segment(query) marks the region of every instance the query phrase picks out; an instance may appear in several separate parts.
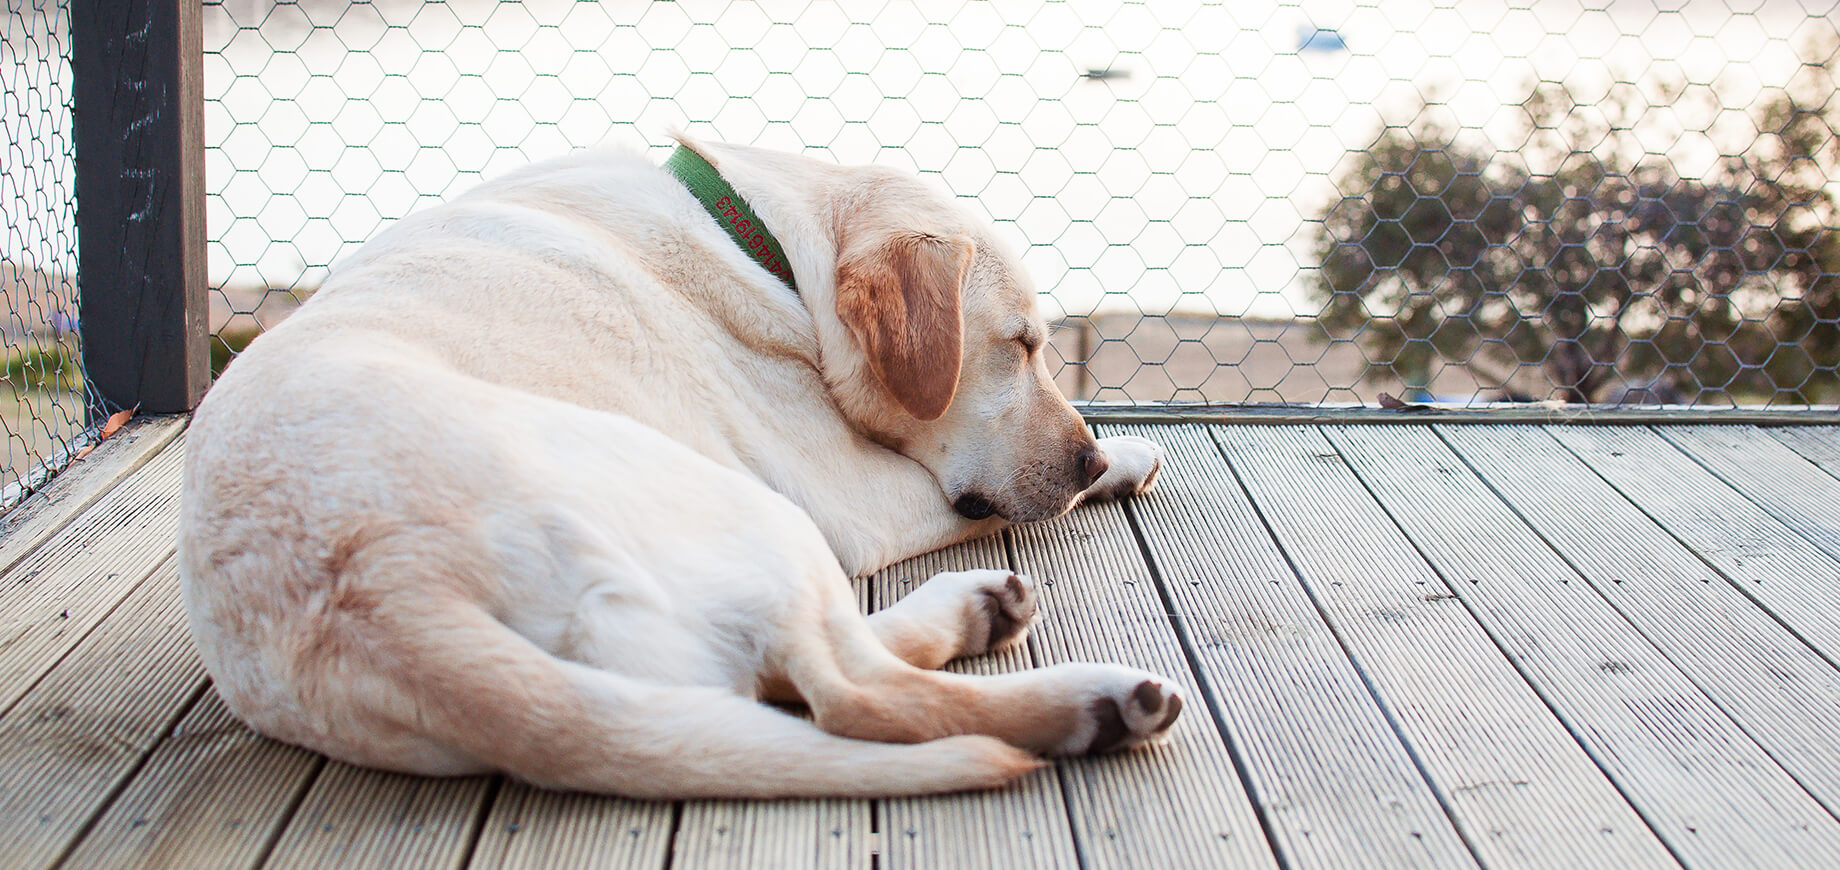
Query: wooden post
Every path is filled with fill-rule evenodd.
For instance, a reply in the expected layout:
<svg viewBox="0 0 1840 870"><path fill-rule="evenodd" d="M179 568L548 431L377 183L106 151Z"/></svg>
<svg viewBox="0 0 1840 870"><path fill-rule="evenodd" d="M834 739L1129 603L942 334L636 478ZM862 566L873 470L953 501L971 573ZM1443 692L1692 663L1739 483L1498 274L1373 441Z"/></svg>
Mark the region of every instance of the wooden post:
<svg viewBox="0 0 1840 870"><path fill-rule="evenodd" d="M126 407L157 413L189 411L196 406L209 382L205 254L202 80L202 8L198 0L74 0L70 6L81 335L85 367L91 385L90 418Z"/></svg>

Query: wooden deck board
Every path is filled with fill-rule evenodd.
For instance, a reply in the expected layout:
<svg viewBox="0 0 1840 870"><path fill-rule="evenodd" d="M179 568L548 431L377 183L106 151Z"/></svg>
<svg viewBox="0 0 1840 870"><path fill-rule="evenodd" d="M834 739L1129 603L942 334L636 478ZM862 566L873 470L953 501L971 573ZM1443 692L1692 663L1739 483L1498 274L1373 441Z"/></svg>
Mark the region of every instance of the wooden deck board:
<svg viewBox="0 0 1840 870"><path fill-rule="evenodd" d="M686 801L674 842L670 866L675 870L682 868L719 868L723 870L801 870L805 868L866 868L871 865L870 802L861 800L829 799L822 800L746 801Z"/></svg>
<svg viewBox="0 0 1840 870"><path fill-rule="evenodd" d="M1653 837L1509 660L1459 596L1427 562L1363 485L1340 450L1317 430L1223 428L1215 436L1321 609L1407 738L1469 845L1485 863L1555 863L1581 866L1666 865L1669 857L1654 846Z"/></svg>
<svg viewBox="0 0 1840 870"><path fill-rule="evenodd" d="M1840 426L1795 426L1766 428L1762 430L1832 476L1840 479Z"/></svg>
<svg viewBox="0 0 1840 870"><path fill-rule="evenodd" d="M0 572L4 572L72 522L121 481L134 474L185 429L187 418L179 416L139 418L130 422L86 458L74 461L43 489L0 517Z"/></svg>
<svg viewBox="0 0 1840 870"><path fill-rule="evenodd" d="M1528 427L1455 427L1443 427L1439 433L1488 484L1580 575L1835 815L1840 811L1840 672L1726 581L1572 455L1555 451L1556 443L1547 433Z"/></svg>
<svg viewBox="0 0 1840 870"><path fill-rule="evenodd" d="M293 812L264 866L282 868L351 868L382 867L455 868L462 865L470 849L493 785L493 777L433 779L362 769L337 762L327 762L313 782L300 806Z"/></svg>
<svg viewBox="0 0 1840 870"><path fill-rule="evenodd" d="M189 642L177 594L177 573L170 559L123 603L120 613L81 641L66 660L0 720L0 839L8 868L47 867L59 859L76 841L204 685L205 675Z"/></svg>
<svg viewBox="0 0 1840 870"><path fill-rule="evenodd" d="M0 578L0 713L11 706L173 552L177 513L178 477L183 457L183 439L170 443L138 473L100 497L72 523L22 559Z"/></svg>
<svg viewBox="0 0 1840 870"><path fill-rule="evenodd" d="M1041 772L1012 788L977 794L877 801L882 867L892 870L955 867L1075 868L1079 866L1058 770ZM1012 567L1002 537L989 537L911 559L877 573L867 581L872 611L888 607L936 574L945 571ZM961 673L990 674L1022 670L1035 666L1026 643L992 655L954 662L947 669Z"/></svg>
<svg viewBox="0 0 1840 870"><path fill-rule="evenodd" d="M1248 768L1248 777L1282 855L1298 866L1396 866L1424 857L1425 830L1443 829L1449 864L1468 863L1431 788L1331 629L1271 538L1206 431L1197 427L1112 427L1107 432L1155 437L1171 451L1155 491L1127 505L1138 519L1219 716ZM1480 823L1512 829L1513 820L1498 813Z"/></svg>
<svg viewBox="0 0 1840 870"><path fill-rule="evenodd" d="M509 781L497 793L468 866L474 868L527 868L531 870L550 868L633 870L667 867L674 810L673 804L548 791Z"/></svg>
<svg viewBox="0 0 1840 870"><path fill-rule="evenodd" d="M1836 821L1675 666L1475 477L1434 433L1424 429L1330 428L1326 433L1388 512L1512 661L1675 853L1691 866L1724 866L1746 858L1787 867L1840 864L1840 821ZM1566 837L1580 839L1594 829L1626 831L1641 824L1596 770L1545 773L1562 790L1541 801L1548 816L1586 824ZM1580 866L1627 866L1623 861L1583 861Z"/></svg>
<svg viewBox="0 0 1840 870"><path fill-rule="evenodd" d="M322 756L259 736L231 714L213 690L202 694L72 854L66 866L86 868L180 867L247 868L257 866L292 810L294 800L324 763Z"/></svg>
<svg viewBox="0 0 1840 870"><path fill-rule="evenodd" d="M1840 564L1798 533L1784 525L1650 430L1618 427L1560 428L1548 430L1605 480L1826 659L1840 666Z"/></svg>
<svg viewBox="0 0 1840 870"><path fill-rule="evenodd" d="M0 666L0 865L15 866L818 867L1483 866L1666 866L1645 816L1689 866L1833 864L1840 788L1840 562L1824 538L1840 514L1825 501L1840 478L1840 427L1610 429L1591 427L1131 427L1174 450L1160 492L909 561L857 586L864 607L887 605L939 569L1012 566L1043 580L1044 619L1025 648L953 666L974 673L1074 660L1127 662L1177 679L1192 701L1173 743L1150 751L1062 762L1006 791L909 800L655 803L549 793L491 777L438 781L357 770L252 734L210 693L186 635L171 557L182 424L166 419L107 444L43 495L58 502L0 517Z"/></svg>
<svg viewBox="0 0 1840 870"><path fill-rule="evenodd" d="M1060 761L1076 838L1086 867L1102 868L1275 866L1275 858L1214 720L1197 705L1179 720L1167 745L1134 752ZM1107 502L1085 507L1055 521L1013 530L1019 567L1038 581L1044 615L1029 641L1038 662L1110 661L1146 669L1174 680L1187 698L1199 700L1199 685L1188 664L1148 567L1119 503Z"/></svg>
<svg viewBox="0 0 1840 870"><path fill-rule="evenodd" d="M1658 427L1657 432L1728 485L1743 494L1778 521L1802 534L1829 556L1840 560L1840 481L1756 427L1718 426L1681 427Z"/></svg>

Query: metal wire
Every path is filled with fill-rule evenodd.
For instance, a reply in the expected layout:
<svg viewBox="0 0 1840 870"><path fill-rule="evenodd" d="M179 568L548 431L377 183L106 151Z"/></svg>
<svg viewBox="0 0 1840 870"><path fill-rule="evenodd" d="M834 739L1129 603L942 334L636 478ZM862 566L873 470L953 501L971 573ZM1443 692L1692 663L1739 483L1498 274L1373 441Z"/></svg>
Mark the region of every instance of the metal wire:
<svg viewBox="0 0 1840 870"><path fill-rule="evenodd" d="M1329 403L1438 400L1476 406L1505 401L1792 407L1840 402L1840 217L1836 216L1835 24L1831 6L1759 0L1605 4L1568 0L1325 2L692 2L215 0L205 4L213 325L220 361L298 306L342 256L393 219L512 166L606 141L663 149L667 129L917 170L982 208L1016 244L1043 291L1066 392L1099 401Z"/></svg>
<svg viewBox="0 0 1840 870"><path fill-rule="evenodd" d="M6 227L0 245L0 292L5 295L6 317L0 336L5 348L5 398L0 398L0 423L5 433L5 465L0 470L0 511L11 507L65 463L87 437L81 350L77 335L78 303L68 15L66 3L9 1L0 38L0 75L6 82L0 100L0 126L8 143L0 162L0 209Z"/></svg>

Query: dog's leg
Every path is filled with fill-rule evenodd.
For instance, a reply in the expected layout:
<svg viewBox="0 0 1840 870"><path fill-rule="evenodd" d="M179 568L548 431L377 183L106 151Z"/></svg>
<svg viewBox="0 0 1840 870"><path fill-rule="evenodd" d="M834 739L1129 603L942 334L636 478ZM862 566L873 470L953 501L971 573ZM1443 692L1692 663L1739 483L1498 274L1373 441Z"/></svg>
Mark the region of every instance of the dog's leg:
<svg viewBox="0 0 1840 870"><path fill-rule="evenodd" d="M1020 643L1037 613L1034 582L1025 576L1002 570L975 570L937 574L894 604L867 617L874 635L898 658L918 668L937 669L953 659L984 654Z"/></svg>
<svg viewBox="0 0 1840 870"><path fill-rule="evenodd" d="M814 621L785 624L768 658L776 677L808 703L820 728L830 733L861 739L909 743L962 734L986 734L1040 754L1065 755L1125 749L1160 741L1175 723L1183 703L1168 679L1120 665L1080 663L994 676L975 676L917 669L891 652L855 608L846 586L833 577L808 584L805 588L820 597L816 607L802 608Z"/></svg>

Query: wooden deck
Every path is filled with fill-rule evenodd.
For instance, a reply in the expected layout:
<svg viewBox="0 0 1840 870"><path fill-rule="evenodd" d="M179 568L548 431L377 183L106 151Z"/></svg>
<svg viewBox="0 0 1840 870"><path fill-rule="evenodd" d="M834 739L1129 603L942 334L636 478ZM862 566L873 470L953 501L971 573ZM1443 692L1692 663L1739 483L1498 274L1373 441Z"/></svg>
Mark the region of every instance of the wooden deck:
<svg viewBox="0 0 1840 870"><path fill-rule="evenodd" d="M1170 745L1134 754L1063 762L1007 791L919 800L648 803L542 792L496 778L430 780L357 770L253 735L224 711L191 648L177 597L172 538L184 440L178 420L136 424L0 524L0 866L37 866L774 867L1838 867L1840 854L1840 427L1428 425L1104 427L1159 439L1173 454L1156 494L912 560L859 585L865 608L886 605L941 568L1011 566L1043 581L1045 617L1024 649L961 667L997 671L1078 658L1127 662L1175 677L1195 699Z"/></svg>

